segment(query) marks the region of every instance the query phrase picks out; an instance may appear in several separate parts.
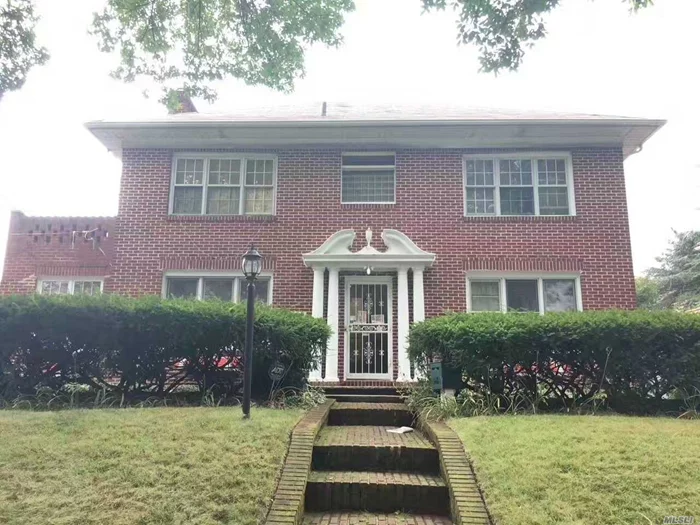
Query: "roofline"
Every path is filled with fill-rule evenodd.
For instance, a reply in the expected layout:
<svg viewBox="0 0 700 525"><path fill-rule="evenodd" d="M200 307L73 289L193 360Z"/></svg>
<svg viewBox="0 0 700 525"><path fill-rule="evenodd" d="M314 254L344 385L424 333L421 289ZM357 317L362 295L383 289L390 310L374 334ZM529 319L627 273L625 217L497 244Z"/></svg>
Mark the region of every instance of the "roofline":
<svg viewBox="0 0 700 525"><path fill-rule="evenodd" d="M383 120L379 119L365 120L343 120L339 119L329 120L324 119L314 120L233 120L222 118L203 120L164 120L142 121L91 121L84 124L88 130L109 129L142 128L193 127L205 127L226 125L232 127L292 127L357 126L365 127L382 126L419 126L480 125L496 126L503 125L609 125L621 127L635 125L654 126L657 130L668 122L662 119L626 118L610 118L554 119L459 119L423 120Z"/></svg>

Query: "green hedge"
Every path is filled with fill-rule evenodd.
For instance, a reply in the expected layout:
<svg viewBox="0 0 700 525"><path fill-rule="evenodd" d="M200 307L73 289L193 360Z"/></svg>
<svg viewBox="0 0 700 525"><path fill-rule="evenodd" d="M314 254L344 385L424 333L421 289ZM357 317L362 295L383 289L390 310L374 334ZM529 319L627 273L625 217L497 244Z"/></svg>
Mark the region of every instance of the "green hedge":
<svg viewBox="0 0 700 525"><path fill-rule="evenodd" d="M242 384L242 360L245 338L246 306L242 304L177 300L162 300L153 297L134 299L115 296L77 297L16 296L0 298L0 395L7 397L20 394L30 394L43 387L58 390L69 383L78 383L127 395L149 394L164 395L182 385L197 386L200 390L230 396L238 395ZM271 385L267 370L277 359L289 368L281 386L301 386L313 364L317 361L329 335L329 328L325 322L307 315L259 305L256 309L255 330L253 396L268 397Z"/></svg>
<svg viewBox="0 0 700 525"><path fill-rule="evenodd" d="M446 375L455 374L463 380L460 387L499 396L504 406L516 399L537 400L537 406L561 409L575 407L596 399L621 412L647 413L665 409L669 400L682 392L694 393L700 386L700 315L669 312L624 311L602 311L556 314L453 314L431 319L413 326L410 333L410 355L423 367L435 355L442 356Z"/></svg>

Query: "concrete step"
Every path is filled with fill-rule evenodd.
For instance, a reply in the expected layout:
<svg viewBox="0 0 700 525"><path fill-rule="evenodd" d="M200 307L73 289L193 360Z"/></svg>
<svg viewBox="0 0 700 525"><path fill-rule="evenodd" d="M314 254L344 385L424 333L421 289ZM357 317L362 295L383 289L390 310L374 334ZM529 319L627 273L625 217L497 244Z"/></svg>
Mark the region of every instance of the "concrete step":
<svg viewBox="0 0 700 525"><path fill-rule="evenodd" d="M330 394L326 393L327 397L335 399L339 402L352 402L375 403L403 403L403 398L398 395L379 394L379 395L358 394L334 393Z"/></svg>
<svg viewBox="0 0 700 525"><path fill-rule="evenodd" d="M399 511L420 514L432 514L450 516L450 503L448 489L445 483L439 476L422 474L397 472L315 471L311 471L308 478L305 499L305 509L310 512L319 511L362 510L373 512L383 512L390 513Z"/></svg>
<svg viewBox="0 0 700 525"><path fill-rule="evenodd" d="M336 403L332 406L329 414L328 425L343 425L400 426L412 426L414 417L405 404L401 403L388 403L343 402Z"/></svg>
<svg viewBox="0 0 700 525"><path fill-rule="evenodd" d="M392 514L361 512L320 512L318 513L305 513L303 518L302 525L415 525L452 525L452 521L447 516L419 514Z"/></svg>
<svg viewBox="0 0 700 525"><path fill-rule="evenodd" d="M313 470L368 471L401 471L428 474L438 474L440 470L439 455L434 446L418 431L402 434L389 433L390 426L326 426L318 433L313 449L312 464Z"/></svg>

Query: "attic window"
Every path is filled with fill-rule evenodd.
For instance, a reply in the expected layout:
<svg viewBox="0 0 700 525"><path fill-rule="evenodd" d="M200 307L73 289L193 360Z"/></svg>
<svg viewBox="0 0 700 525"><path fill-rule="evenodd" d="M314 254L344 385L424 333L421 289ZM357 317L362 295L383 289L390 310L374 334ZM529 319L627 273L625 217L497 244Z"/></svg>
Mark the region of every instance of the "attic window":
<svg viewBox="0 0 700 525"><path fill-rule="evenodd" d="M361 153L346 153L342 155L342 174L341 203L346 204L393 204L395 200L395 153L386 153L365 152Z"/></svg>

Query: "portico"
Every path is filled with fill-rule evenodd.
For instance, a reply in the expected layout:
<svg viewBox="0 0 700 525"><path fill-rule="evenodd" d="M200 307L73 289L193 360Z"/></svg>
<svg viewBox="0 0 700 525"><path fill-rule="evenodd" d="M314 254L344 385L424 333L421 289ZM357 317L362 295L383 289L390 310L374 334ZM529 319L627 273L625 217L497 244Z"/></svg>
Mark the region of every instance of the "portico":
<svg viewBox="0 0 700 525"><path fill-rule="evenodd" d="M380 252L372 244L373 233L369 228L365 233L366 246L355 252L351 250L357 234L352 228L335 232L316 250L303 255L304 264L314 270L312 316L322 318L324 313L325 271L328 270L327 309L326 319L332 331L327 347L325 375L320 366L311 372L309 379L315 382L335 383L340 381L339 369L343 371L343 379L373 379L411 381L411 365L407 350L409 327L409 270L413 281L412 309L414 323L425 319L423 272L435 262L435 254L424 251L400 231L389 229L382 230L381 238L386 249ZM343 360L341 368L339 346L343 334ZM340 295L344 298L341 318ZM396 276L396 295L394 296L394 271ZM394 334L394 316L396 316L396 334ZM341 279L344 286L340 289Z"/></svg>

